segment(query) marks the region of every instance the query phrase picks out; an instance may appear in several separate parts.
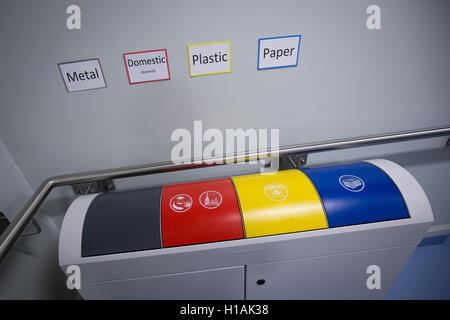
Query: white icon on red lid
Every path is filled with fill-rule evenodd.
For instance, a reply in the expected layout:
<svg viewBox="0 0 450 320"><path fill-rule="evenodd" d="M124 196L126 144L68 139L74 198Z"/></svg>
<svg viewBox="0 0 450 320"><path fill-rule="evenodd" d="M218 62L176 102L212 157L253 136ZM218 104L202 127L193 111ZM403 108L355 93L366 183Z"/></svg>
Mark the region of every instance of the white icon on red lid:
<svg viewBox="0 0 450 320"><path fill-rule="evenodd" d="M222 196L219 192L210 190L211 191L206 191L201 194L199 198L199 201L202 206L207 209L214 209L218 207L219 207L222 202Z"/></svg>
<svg viewBox="0 0 450 320"><path fill-rule="evenodd" d="M193 203L192 199L189 195L185 194L178 194L171 198L169 204L172 210L178 213L181 213L186 211L190 209Z"/></svg>

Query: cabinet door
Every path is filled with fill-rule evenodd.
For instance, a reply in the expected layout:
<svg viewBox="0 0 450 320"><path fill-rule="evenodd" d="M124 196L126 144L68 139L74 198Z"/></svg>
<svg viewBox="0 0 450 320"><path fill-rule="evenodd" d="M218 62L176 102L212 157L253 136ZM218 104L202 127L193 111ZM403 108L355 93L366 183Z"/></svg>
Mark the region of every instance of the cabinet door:
<svg viewBox="0 0 450 320"><path fill-rule="evenodd" d="M94 283L89 283L83 284L80 292L84 299L189 299L222 299L226 300L233 299L244 299L244 266L235 267L202 271L182 273L144 278L140 278Z"/></svg>
<svg viewBox="0 0 450 320"><path fill-rule="evenodd" d="M247 265L246 284L246 299L379 299L385 295L415 248L415 246L401 247L375 250L287 261L251 265ZM367 283L374 285L378 276L380 288L369 289ZM379 266L379 272L372 267L368 271L369 266Z"/></svg>

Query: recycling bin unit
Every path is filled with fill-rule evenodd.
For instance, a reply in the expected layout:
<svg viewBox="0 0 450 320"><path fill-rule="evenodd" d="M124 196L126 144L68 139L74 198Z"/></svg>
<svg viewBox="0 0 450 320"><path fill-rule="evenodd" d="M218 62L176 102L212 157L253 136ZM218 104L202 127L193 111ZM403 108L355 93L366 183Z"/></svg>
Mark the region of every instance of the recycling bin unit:
<svg viewBox="0 0 450 320"><path fill-rule="evenodd" d="M349 164L280 171L275 173L246 175L227 178L166 185L147 189L80 196L73 201L66 214L61 229L59 247L59 263L64 272L72 265L80 267L81 285L79 291L84 299L376 299L384 296L433 221L432 211L426 195L416 180L403 168L388 160L378 159Z"/></svg>

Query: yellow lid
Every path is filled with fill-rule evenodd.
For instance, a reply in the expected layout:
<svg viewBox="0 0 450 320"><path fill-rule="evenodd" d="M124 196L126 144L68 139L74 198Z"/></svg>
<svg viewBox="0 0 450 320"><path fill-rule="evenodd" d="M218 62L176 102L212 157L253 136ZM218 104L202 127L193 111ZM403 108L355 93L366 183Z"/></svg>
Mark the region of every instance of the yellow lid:
<svg viewBox="0 0 450 320"><path fill-rule="evenodd" d="M238 196L243 217L244 225L247 238L326 228L328 227L325 213L319 196L314 186L304 173L298 170L294 169L267 174L257 174L232 177Z"/></svg>

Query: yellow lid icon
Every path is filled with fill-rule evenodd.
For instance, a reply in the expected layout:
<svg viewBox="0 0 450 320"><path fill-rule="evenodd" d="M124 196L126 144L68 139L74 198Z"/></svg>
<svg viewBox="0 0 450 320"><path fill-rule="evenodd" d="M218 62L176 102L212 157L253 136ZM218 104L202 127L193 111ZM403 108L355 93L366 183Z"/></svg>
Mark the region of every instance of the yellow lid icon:
<svg viewBox="0 0 450 320"><path fill-rule="evenodd" d="M247 238L270 235L326 228L328 227L325 213L319 196L314 186L305 174L298 170L294 169L268 174L257 174L232 177L238 196L243 218L245 230Z"/></svg>

